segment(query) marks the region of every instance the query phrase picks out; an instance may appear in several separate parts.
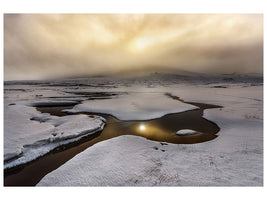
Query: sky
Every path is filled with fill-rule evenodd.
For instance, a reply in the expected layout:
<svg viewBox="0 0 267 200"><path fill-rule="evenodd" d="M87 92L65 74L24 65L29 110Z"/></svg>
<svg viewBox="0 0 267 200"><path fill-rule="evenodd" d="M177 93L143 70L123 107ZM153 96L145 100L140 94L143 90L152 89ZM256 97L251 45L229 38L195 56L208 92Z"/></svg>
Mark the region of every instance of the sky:
<svg viewBox="0 0 267 200"><path fill-rule="evenodd" d="M232 73L240 74L255 73L263 74L263 14L258 14L4 14L4 80L32 80L83 76L136 74L153 72L176 73L186 71L206 74L210 75Z"/></svg>

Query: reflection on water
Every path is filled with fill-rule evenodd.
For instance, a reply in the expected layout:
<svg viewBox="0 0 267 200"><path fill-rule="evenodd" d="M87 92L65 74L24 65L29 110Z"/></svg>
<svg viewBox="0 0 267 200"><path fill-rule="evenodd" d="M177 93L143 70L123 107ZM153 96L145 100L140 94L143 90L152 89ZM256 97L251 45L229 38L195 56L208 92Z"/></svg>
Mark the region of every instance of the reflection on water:
<svg viewBox="0 0 267 200"><path fill-rule="evenodd" d="M146 130L146 126L142 124L139 125L139 130L141 131L145 131Z"/></svg>
<svg viewBox="0 0 267 200"><path fill-rule="evenodd" d="M151 140L173 143L180 144L189 144L203 142L217 138L216 133L218 133L220 129L216 124L207 120L202 117L204 108L205 109L220 107L212 105L191 102L189 103L199 107L199 109L192 110L180 113L168 114L157 119L147 120L139 120L123 121L116 118L112 116L107 114L95 113L80 113L78 114L99 115L105 118L107 122L105 127L100 136L99 136L91 142L94 143L105 140L122 135L136 135L144 137ZM37 110L44 113L49 113L52 115L63 116L68 115L60 111L71 107L38 107ZM175 133L182 129L191 129L199 133L198 134L190 135L179 136Z"/></svg>
<svg viewBox="0 0 267 200"><path fill-rule="evenodd" d="M100 141L105 140L122 135L135 135L144 137L151 140L173 143L182 144L197 143L206 141L211 140L217 137L216 134L219 130L219 127L215 124L203 118L202 117L202 111L198 109L182 113L172 114L166 115L158 119L143 121L121 121L111 116L105 115L101 115L107 119L107 123L105 127L100 136L94 139ZM193 135L181 136L177 136L176 132L182 129L190 129L194 130L199 133Z"/></svg>
<svg viewBox="0 0 267 200"><path fill-rule="evenodd" d="M94 114L99 115L105 118L107 122L105 127L100 136L99 136L91 142L94 143L105 140L122 135L135 135L144 137L151 140L173 143L182 144L186 144L197 143L206 141L211 140L217 137L216 133L218 133L220 129L216 124L207 120L202 117L204 109L213 108L217 106L212 105L196 103L190 103L196 105L201 108L180 113L168 114L160 118L151 120L141 120L123 121L116 118L112 116L107 114L95 113L82 113L85 114ZM44 112L49 113L53 115L62 116L67 114L61 112L61 110L66 109L66 107L58 108L60 107L55 107L51 108L47 107L43 107L41 108L37 108L40 112ZM192 135L177 136L176 132L182 129L191 129L199 133Z"/></svg>
<svg viewBox="0 0 267 200"><path fill-rule="evenodd" d="M188 111L182 113L168 114L158 119L137 121L121 121L110 115L95 113L85 113L88 114L96 114L104 117L107 121L105 128L102 132L86 138L70 146L65 146L22 167L21 169L10 172L5 172L4 186L13 185L19 186L26 185L35 185L48 173L54 170L66 162L77 154L83 151L87 148L101 141L122 135L136 135L157 141L181 144L186 144L197 143L211 140L217 137L216 134L220 129L216 124L207 120L202 117L204 109L219 107L218 106L196 103L189 103L201 108L199 109ZM60 110L72 108L73 107L40 107L36 109L44 113L49 113L53 115L62 116L67 115ZM176 135L176 132L182 129L192 129L199 133L194 135L180 136Z"/></svg>

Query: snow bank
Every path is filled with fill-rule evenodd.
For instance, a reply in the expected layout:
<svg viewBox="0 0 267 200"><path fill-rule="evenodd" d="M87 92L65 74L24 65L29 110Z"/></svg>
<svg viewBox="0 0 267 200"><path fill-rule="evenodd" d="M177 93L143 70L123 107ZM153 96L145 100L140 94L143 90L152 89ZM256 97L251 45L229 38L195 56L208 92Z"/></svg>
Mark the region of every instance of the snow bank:
<svg viewBox="0 0 267 200"><path fill-rule="evenodd" d="M38 158L50 152L58 147L75 142L81 140L82 138L95 133L103 130L104 126L104 125L103 121L102 124L99 128L92 130L85 130L80 134L71 134L76 136L74 137L68 137L68 139L63 139L59 137L61 139L55 140L54 138L51 142L51 138L42 140L29 145L24 145L23 154L18 158L9 162L5 163L4 168L5 169L11 168L15 166L25 164Z"/></svg>
<svg viewBox="0 0 267 200"><path fill-rule="evenodd" d="M44 138L43 132L49 132L55 127L51 124L47 123L42 123L30 120L34 115L40 117L40 113L35 110L37 109L23 105L13 105L9 106L7 101L5 102L4 109L4 154L5 160L19 155L22 151L24 144L30 144L35 142ZM45 135L48 136L49 134Z"/></svg>
<svg viewBox="0 0 267 200"><path fill-rule="evenodd" d="M54 171L46 175L38 184L38 186L158 186L211 186L248 185L262 185L262 179L261 166L254 164L262 161L253 153L249 162L246 160L247 154L217 152L213 153L209 147L205 150L197 145L181 145L173 144L163 145L159 142L151 141L141 137L135 136L119 136L119 137L98 143L73 158Z"/></svg>
<svg viewBox="0 0 267 200"><path fill-rule="evenodd" d="M63 91L65 87L46 87L32 84L34 85L5 85L4 96L4 162L5 160L4 169L29 162L41 156L62 145L77 141L86 136L102 130L105 124L105 119L98 116L76 115L60 117L52 116L47 113L39 113L33 106L52 106L73 105L77 104L77 100L73 94L68 94Z"/></svg>
<svg viewBox="0 0 267 200"><path fill-rule="evenodd" d="M102 130L104 125L105 119L99 116L95 116L93 115L89 116L85 115L73 115L71 116L67 116L55 119L55 117L51 118L51 123L53 123L57 125L54 129L52 134L49 139L51 143L52 142L69 139L84 135L97 131ZM61 125L58 125L60 121Z"/></svg>
<svg viewBox="0 0 267 200"><path fill-rule="evenodd" d="M4 169L10 168L20 164L24 164L48 153L57 147L80 140L81 138L95 133L102 130L105 124L105 119L98 116L76 115L60 117L52 116L48 114L41 114L34 108L23 105L13 105L11 106L5 105L5 114L4 121L5 119L4 144L4 158L5 162Z"/></svg>
<svg viewBox="0 0 267 200"><path fill-rule="evenodd" d="M173 95L181 97L184 101L205 103L223 106L222 110L224 110L232 116L230 117L240 118L263 119L263 86L249 86L246 84L228 84L226 88L214 88L212 83L211 85L179 85L170 87L166 89L170 91Z"/></svg>
<svg viewBox="0 0 267 200"><path fill-rule="evenodd" d="M121 120L146 120L151 119L158 118L170 113L176 113L194 109L198 108L197 107L174 100L168 97L162 93L138 92L132 92L132 93L121 95L116 98L101 100L102 101L95 100L85 101L81 104L77 105L72 109L64 110L71 113L82 112L86 112L105 113L110 114L116 117Z"/></svg>
<svg viewBox="0 0 267 200"><path fill-rule="evenodd" d="M186 135L193 135L199 133L195 131L190 129L183 129L178 131L177 130L176 134L181 136Z"/></svg>

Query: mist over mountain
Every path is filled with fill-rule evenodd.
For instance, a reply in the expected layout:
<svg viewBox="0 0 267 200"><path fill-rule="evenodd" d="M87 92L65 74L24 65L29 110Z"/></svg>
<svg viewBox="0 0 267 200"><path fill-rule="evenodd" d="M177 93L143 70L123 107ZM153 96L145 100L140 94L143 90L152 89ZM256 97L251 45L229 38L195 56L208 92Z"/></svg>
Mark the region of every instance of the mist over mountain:
<svg viewBox="0 0 267 200"><path fill-rule="evenodd" d="M197 73L212 76L220 74L238 74L242 75L254 73L263 74L263 15L259 14L4 14L4 80L29 80L54 79L68 77L93 76L139 76L155 72L177 74L185 72Z"/></svg>

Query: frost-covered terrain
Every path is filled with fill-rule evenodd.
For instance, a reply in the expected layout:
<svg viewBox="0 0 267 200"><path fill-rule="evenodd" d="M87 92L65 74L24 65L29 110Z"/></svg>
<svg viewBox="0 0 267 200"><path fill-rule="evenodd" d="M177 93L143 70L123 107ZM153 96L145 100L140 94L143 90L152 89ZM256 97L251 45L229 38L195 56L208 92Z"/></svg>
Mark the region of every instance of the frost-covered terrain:
<svg viewBox="0 0 267 200"><path fill-rule="evenodd" d="M103 83L97 85L77 83L76 79L59 83L51 82L9 82L5 85L4 118L5 129L4 130L4 158L5 162L4 169L27 163L35 159L48 153L57 147L77 141L86 136L93 134L102 130L105 124L105 119L95 115L88 116L79 114L60 117L52 116L47 113L40 113L34 106L48 107L51 106L73 106L79 104L72 109L65 109L65 111L70 113L83 112L87 112L108 113L124 120L150 119L157 118L169 113L180 112L198 108L169 98L161 91L151 92L147 90L137 90L134 88L129 92L123 87L117 89L117 86L104 85ZM110 88L114 88L112 93Z"/></svg>
<svg viewBox="0 0 267 200"><path fill-rule="evenodd" d="M176 134L181 136L184 135L190 135L197 134L197 132L193 130L189 129L184 129L177 131Z"/></svg>
<svg viewBox="0 0 267 200"><path fill-rule="evenodd" d="M204 111L204 117L218 124L221 129L217 138L208 142L196 144L180 144L162 143L135 136L121 136L95 144L79 154L54 171L48 174L40 181L39 186L52 186L63 185L78 186L82 185L93 186L132 186L170 185L179 186L218 186L263 186L263 89L262 80L247 78L235 81L228 79L220 79L216 78L187 80L183 77L177 76L163 76L153 75L149 80L142 78L118 81L107 78L101 78L73 80L28 82L21 84L9 82L5 87L5 158L9 156L20 155L19 159L28 153L22 145L31 146L45 139L50 145L74 139L86 130L92 132L98 127L103 127L104 119L97 117L91 118L81 114L59 117L38 112L31 106L36 104L63 102L80 103L65 111L76 113L80 111L91 112L103 112L112 114L122 120L131 119L147 119L159 117L169 113L180 112L197 108L191 105L174 100L165 95L167 92L177 96L187 102L200 102L223 106L223 108L208 109ZM96 92L105 92L104 98ZM65 133L65 137L61 136L62 129Z"/></svg>
<svg viewBox="0 0 267 200"><path fill-rule="evenodd" d="M7 161L4 166L5 169L13 167L18 165L27 163L35 159L48 153L57 147L77 141L86 136L93 134L102 130L105 124L105 119L101 117L93 115L89 117L86 115L78 115L59 117L37 113L33 108L21 105L15 105L10 108L8 106L5 110L5 125L4 148L5 152L4 156L4 160Z"/></svg>
<svg viewBox="0 0 267 200"><path fill-rule="evenodd" d="M118 98L106 99L100 101L96 100L89 100L85 101L81 104L77 105L72 109L67 111L71 113L82 112L108 113L112 115L121 120L145 120L159 118L169 113L176 113L181 112L192 109L196 109L197 107L174 100L165 96L163 92L156 92L154 93L148 90L146 91L138 92L133 92L119 96Z"/></svg>
<svg viewBox="0 0 267 200"><path fill-rule="evenodd" d="M105 119L99 116L93 115L89 116L85 115L76 115L59 117L51 115L47 113L39 113L34 107L28 106L33 100L24 99L20 98L20 94L26 96L25 92L19 93L16 89L12 89L17 92L8 92L5 97L4 106L4 158L5 162L4 169L10 168L18 165L27 163L35 159L48 153L57 147L79 140L84 137L103 130L105 123ZM28 92L29 97L32 95ZM16 93L16 96L11 96Z"/></svg>

